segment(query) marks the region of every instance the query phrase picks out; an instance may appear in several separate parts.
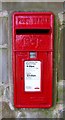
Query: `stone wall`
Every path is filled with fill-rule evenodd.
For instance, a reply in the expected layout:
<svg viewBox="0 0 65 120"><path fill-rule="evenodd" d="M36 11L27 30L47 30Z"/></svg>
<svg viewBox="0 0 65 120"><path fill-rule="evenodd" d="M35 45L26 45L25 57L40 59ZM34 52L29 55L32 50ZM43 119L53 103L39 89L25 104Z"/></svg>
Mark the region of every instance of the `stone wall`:
<svg viewBox="0 0 65 120"><path fill-rule="evenodd" d="M0 92L0 117L3 118L58 118L62 117L63 119L63 111L65 108L64 104L63 103L63 85L65 89L65 82L63 79L63 27L64 29L63 20L63 12L62 14L63 8L63 2L36 2L31 3L33 2L7 2L4 0L0 5L1 6L0 9L0 69ZM50 11L54 13L55 15L54 40L54 71L53 88L53 106L49 109L24 109L26 108L20 109L15 109L13 103L13 87L12 70L12 16L12 12L14 12L15 11Z"/></svg>

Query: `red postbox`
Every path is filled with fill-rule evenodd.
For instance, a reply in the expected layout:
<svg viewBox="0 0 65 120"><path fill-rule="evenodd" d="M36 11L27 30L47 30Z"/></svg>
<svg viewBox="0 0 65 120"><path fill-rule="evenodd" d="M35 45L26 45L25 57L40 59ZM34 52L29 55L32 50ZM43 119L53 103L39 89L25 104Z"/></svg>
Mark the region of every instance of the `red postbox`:
<svg viewBox="0 0 65 120"><path fill-rule="evenodd" d="M13 43L12 47L13 59L13 70L14 88L14 103L15 107L20 108L48 108L52 106L52 91L53 71L53 37L54 15L50 12L15 12L13 15Z"/></svg>

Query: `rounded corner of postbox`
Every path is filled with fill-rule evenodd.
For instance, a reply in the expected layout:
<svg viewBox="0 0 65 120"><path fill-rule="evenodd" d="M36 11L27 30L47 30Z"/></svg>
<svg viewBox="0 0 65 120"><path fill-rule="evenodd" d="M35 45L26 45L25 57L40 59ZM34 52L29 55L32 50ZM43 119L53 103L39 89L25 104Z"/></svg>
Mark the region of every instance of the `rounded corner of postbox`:
<svg viewBox="0 0 65 120"><path fill-rule="evenodd" d="M14 17L19 13L17 11L13 11L12 14L13 18Z"/></svg>
<svg viewBox="0 0 65 120"><path fill-rule="evenodd" d="M14 108L19 108L17 104L14 103Z"/></svg>
<svg viewBox="0 0 65 120"><path fill-rule="evenodd" d="M53 12L51 12L51 15L54 17L55 16Z"/></svg>
<svg viewBox="0 0 65 120"><path fill-rule="evenodd" d="M12 16L15 16L16 14L15 10L13 13L12 11Z"/></svg>
<svg viewBox="0 0 65 120"><path fill-rule="evenodd" d="M49 109L53 106L51 102L49 105L48 103L48 107Z"/></svg>

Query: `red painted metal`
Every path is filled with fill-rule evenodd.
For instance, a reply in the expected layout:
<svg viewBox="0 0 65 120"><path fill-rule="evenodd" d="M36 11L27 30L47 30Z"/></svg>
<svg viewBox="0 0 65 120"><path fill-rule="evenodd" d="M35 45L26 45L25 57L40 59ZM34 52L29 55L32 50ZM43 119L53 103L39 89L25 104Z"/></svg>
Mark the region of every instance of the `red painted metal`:
<svg viewBox="0 0 65 120"><path fill-rule="evenodd" d="M14 88L14 106L18 108L48 108L52 106L52 94L53 88L52 90L53 84L52 86L53 80L53 40L54 22L54 17L53 13L49 12L15 12L13 15L13 27L12 25L13 35L12 51L13 59L12 61L13 65L13 70ZM39 91L25 91L24 85L25 85L24 79L25 73L24 62L27 61L40 61L41 63L41 71L40 84L41 90ZM30 55L31 50L33 53L33 51L36 52L36 56L35 58L31 58ZM34 88L37 89L38 89L38 87Z"/></svg>

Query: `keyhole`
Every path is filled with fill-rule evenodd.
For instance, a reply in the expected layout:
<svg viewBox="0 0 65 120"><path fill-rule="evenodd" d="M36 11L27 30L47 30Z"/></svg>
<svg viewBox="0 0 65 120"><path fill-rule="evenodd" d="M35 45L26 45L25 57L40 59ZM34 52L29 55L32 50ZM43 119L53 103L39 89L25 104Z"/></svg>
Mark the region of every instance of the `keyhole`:
<svg viewBox="0 0 65 120"><path fill-rule="evenodd" d="M24 77L21 77L21 81L23 78Z"/></svg>

